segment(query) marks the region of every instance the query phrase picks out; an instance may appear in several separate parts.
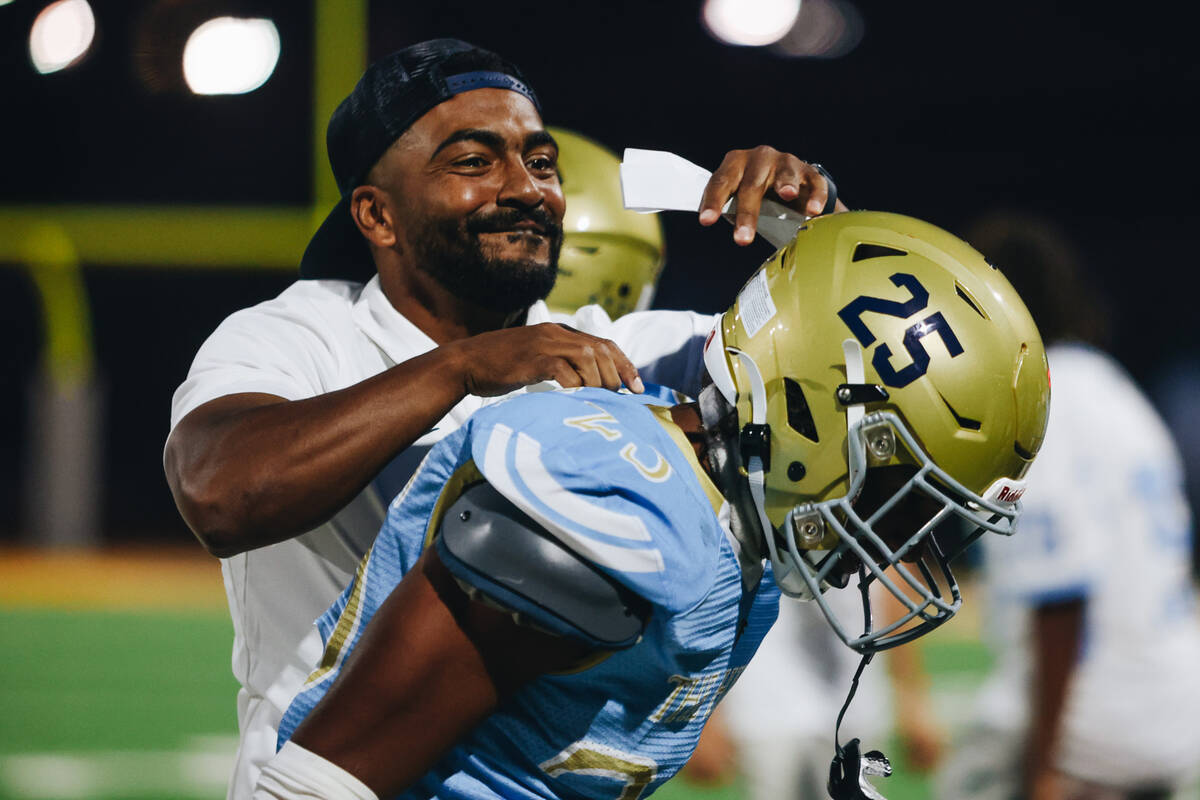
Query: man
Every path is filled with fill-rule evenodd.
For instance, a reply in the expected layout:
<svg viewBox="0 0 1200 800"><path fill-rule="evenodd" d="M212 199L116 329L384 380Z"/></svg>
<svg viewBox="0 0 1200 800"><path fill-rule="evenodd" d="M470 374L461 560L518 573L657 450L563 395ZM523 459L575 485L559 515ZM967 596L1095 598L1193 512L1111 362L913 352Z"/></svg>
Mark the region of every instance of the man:
<svg viewBox="0 0 1200 800"><path fill-rule="evenodd" d="M820 592L857 572L864 605L876 583L905 607L894 623L829 618L843 640L865 655L914 638L948 620L960 606L957 586L932 529L956 515L985 530L1009 533L1027 469L1043 437L1049 389L1040 339L1027 312L1004 278L966 245L935 227L898 215L853 211L815 219L753 276L709 336L704 355L711 381L696 402L665 408L644 397L588 389L527 393L482 410L435 447L388 513L386 524L347 590L323 617L304 648L314 670L282 721L280 751L261 774L255 798L457 797L461 798L638 797L657 788L685 763L712 708L742 670L775 617L778 592L813 598L832 615ZM857 768L844 784L861 793Z"/></svg>
<svg viewBox="0 0 1200 800"><path fill-rule="evenodd" d="M551 379L563 386L643 387L639 371L653 381L696 391L700 373L700 346L712 319L680 312L632 316L614 325L596 313L577 319L578 330L555 324L540 300L553 284L564 210L553 139L544 130L535 96L513 64L454 39L412 45L372 65L330 120L327 145L342 199L315 234L300 264L301 280L273 300L231 315L204 344L175 397L164 459L167 478L184 519L209 551L220 557L235 633L233 669L242 687L237 701L241 740L230 796L247 797L258 767L273 751L279 717L307 673L295 652L315 617L338 595L375 537L387 506L431 446L496 395ZM735 240L748 244L765 191L815 214L831 200L825 180L809 164L767 148L731 153L714 176L701 205L701 224L712 224L730 195L739 201Z"/></svg>
<svg viewBox="0 0 1200 800"><path fill-rule="evenodd" d="M982 573L987 602L989 642L997 659L980 693L970 724L939 778L937 796L950 800L1020 797L1039 800L1166 800L1200 773L1200 621L1189 563L1192 522L1184 493L1180 457L1169 430L1125 370L1095 345L1104 340L1105 315L1092 281L1085 279L1069 241L1047 220L1016 215L993 215L975 226L970 237L998 261L1025 296L1046 337L1055 393L1052 423L1037 465L1031 471L1019 533L1011 541L987 541Z"/></svg>

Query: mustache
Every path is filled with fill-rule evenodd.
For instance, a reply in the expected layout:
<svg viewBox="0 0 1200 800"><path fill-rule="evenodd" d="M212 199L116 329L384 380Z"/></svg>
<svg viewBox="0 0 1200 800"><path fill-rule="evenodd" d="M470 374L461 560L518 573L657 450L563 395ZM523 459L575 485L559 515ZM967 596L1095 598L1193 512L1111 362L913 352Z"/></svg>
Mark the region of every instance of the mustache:
<svg viewBox="0 0 1200 800"><path fill-rule="evenodd" d="M498 233L514 231L521 222L533 222L544 235L556 240L561 236L562 225L544 208L537 207L525 210L506 208L487 214L474 215L468 218L465 223L466 230L470 233Z"/></svg>

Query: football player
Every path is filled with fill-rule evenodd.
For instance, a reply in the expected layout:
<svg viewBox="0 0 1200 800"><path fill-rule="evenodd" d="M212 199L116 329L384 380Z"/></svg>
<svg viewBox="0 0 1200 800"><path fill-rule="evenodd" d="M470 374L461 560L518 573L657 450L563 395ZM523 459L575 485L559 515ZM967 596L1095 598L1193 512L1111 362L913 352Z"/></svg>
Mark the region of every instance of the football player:
<svg viewBox="0 0 1200 800"><path fill-rule="evenodd" d="M866 656L919 636L951 619L962 602L944 548L931 531L946 518L968 519L977 532L1011 533L1026 472L1044 435L1049 389L1042 344L1028 312L1003 276L966 244L929 224L889 213L854 212L815 219L755 273L709 336L704 357L711 381L696 403L664 407L647 397L585 389L528 393L483 409L434 448L389 510L386 523L351 583L304 644L313 671L281 722L279 752L259 779L256 798L492 797L639 797L656 789L683 766L715 704L744 668L776 615L779 592L817 602L843 641ZM850 741L830 785L840 797L878 797L864 778L885 765ZM853 619L836 615L821 593L848 585L856 575L864 612ZM875 626L869 597L877 583L906 611Z"/></svg>
<svg viewBox="0 0 1200 800"><path fill-rule="evenodd" d="M552 312L572 314L586 305L597 304L613 319L650 308L664 261L664 240L659 215L637 213L625 209L621 188L618 156L604 146L580 134L557 127L548 127L558 146L558 168L567 208L563 221L563 241L558 260L558 278L546 301Z"/></svg>
<svg viewBox="0 0 1200 800"><path fill-rule="evenodd" d="M859 661L832 632L816 604L794 603L780 608L779 617L749 667L748 680L739 681L723 702L721 714L712 717L683 777L708 784L728 778L736 760L751 798L782 800L825 796L833 720ZM567 204L557 283L546 301L552 312L570 314L589 304L598 304L613 318L649 308L662 270L665 251L660 217L624 209L617 155L593 140L572 131L550 127L559 148L558 166ZM919 652L911 648L888 654L886 675L876 670L863 674L856 696L859 701L848 713L846 728L865 739L880 739L889 726L893 702L898 734L911 766L928 770L939 753L942 733L932 718ZM836 593L828 598L832 605L851 609L861 601L850 593Z"/></svg>
<svg viewBox="0 0 1200 800"><path fill-rule="evenodd" d="M1046 337L1055 390L1054 421L1031 479L1019 536L983 548L982 584L988 619L987 642L997 657L963 733L937 781L938 797L948 800L988 800L1018 796L1034 800L1166 800L1200 774L1200 617L1189 562L1192 521L1185 495L1179 453L1171 431L1123 367L1096 346L1106 339L1104 309L1066 237L1044 218L995 213L973 226L971 237L1003 266L1026 298Z"/></svg>

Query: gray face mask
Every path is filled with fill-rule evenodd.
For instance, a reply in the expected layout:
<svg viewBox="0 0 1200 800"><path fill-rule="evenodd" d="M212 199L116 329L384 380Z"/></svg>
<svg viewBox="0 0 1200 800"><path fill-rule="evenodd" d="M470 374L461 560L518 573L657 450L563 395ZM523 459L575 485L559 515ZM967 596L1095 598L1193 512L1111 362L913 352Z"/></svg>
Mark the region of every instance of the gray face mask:
<svg viewBox="0 0 1200 800"><path fill-rule="evenodd" d="M752 418L743 428L739 442L745 479L777 584L783 593L798 599L815 600L837 635L856 652L868 654L913 640L949 620L961 607L961 594L949 566L950 559L985 530L1010 535L1020 509L1016 504L986 500L964 487L931 460L897 415L886 410L865 415L863 406L851 396L846 403L848 490L844 496L792 507L779 529L774 527L767 516L764 491L769 429L757 450L746 450L746 432L766 428L766 390L760 370L751 355L728 346L724 350L739 361L747 382ZM844 619L821 595L830 586L844 587L853 570L858 569L865 610L861 619ZM870 615L869 588L876 582L896 599L905 612L876 626ZM934 536L937 527L956 518L968 523L972 532L954 553L945 553ZM900 447L917 463L903 479L879 489L880 467L890 462ZM844 342L847 387L864 387L862 353L856 342ZM861 509L855 505L868 485L875 497ZM934 508L925 519L911 515L923 506ZM838 543L831 549L815 549L832 537Z"/></svg>

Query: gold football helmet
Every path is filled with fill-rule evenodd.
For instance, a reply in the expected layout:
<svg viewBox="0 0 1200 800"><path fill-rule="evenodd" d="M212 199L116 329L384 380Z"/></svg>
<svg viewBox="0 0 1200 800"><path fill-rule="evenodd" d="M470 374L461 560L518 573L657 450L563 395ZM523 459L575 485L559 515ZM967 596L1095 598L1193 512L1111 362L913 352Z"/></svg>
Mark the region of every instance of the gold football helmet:
<svg viewBox="0 0 1200 800"><path fill-rule="evenodd" d="M948 563L952 556L933 535L936 527L955 517L970 522L973 538L985 531L1011 535L1024 487L1023 478L1043 439L1049 400L1048 370L1041 338L1024 304L1004 276L966 243L930 224L894 213L852 212L815 218L754 274L711 334L704 358L717 390L737 408L741 456L778 584L788 595L816 599L843 641L864 654L900 644L939 626L957 611L962 599ZM842 586L857 569L865 603L861 634L835 615L820 594L829 585ZM866 588L877 580L896 597L905 609L901 616L873 626Z"/></svg>
<svg viewBox="0 0 1200 800"><path fill-rule="evenodd" d="M625 209L620 183L618 157L599 144L578 134L559 128L549 128L559 146L559 169L567 205L563 227L564 234L557 281L546 302L555 311L570 313L586 304L600 304L613 319L630 312L649 308L663 263L664 247L661 224L656 214L639 214Z"/></svg>

